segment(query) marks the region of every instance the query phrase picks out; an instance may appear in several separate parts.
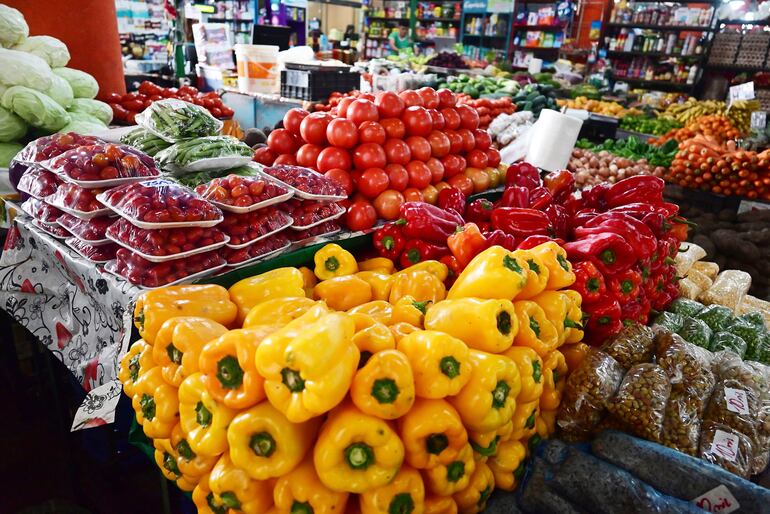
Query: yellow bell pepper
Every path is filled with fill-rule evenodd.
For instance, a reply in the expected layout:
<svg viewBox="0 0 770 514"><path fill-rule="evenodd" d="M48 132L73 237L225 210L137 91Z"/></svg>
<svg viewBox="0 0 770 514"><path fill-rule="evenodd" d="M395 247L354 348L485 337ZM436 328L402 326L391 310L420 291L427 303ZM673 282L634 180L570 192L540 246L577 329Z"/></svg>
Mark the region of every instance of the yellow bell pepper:
<svg viewBox="0 0 770 514"><path fill-rule="evenodd" d="M119 365L118 377L122 383L124 393L129 397L134 396L134 389L137 381L146 371L155 366L155 363L152 357L152 351L153 347L142 340L138 340L131 345L130 349L121 359Z"/></svg>
<svg viewBox="0 0 770 514"><path fill-rule="evenodd" d="M393 274L395 270L395 266L392 260L382 257L375 257L359 262L358 265L360 271L373 271L387 275Z"/></svg>
<svg viewBox="0 0 770 514"><path fill-rule="evenodd" d="M522 300L514 302L514 307L519 323L519 329L514 341L515 346L526 346L532 348L542 357L558 346L558 334L556 329L551 321L549 321L543 309L536 303L531 301Z"/></svg>
<svg viewBox="0 0 770 514"><path fill-rule="evenodd" d="M345 492L332 491L322 484L314 468L312 457L308 457L290 472L280 477L276 482L273 492L273 497L278 513L283 514L344 514L345 508L349 494Z"/></svg>
<svg viewBox="0 0 770 514"><path fill-rule="evenodd" d="M394 280L394 276L374 271L362 271L355 274L355 276L367 282L371 287L373 300L388 301Z"/></svg>
<svg viewBox="0 0 770 514"><path fill-rule="evenodd" d="M582 301L582 297L577 291L571 290L565 290L561 292L570 300L570 305L567 317L570 322L571 328L568 329L565 339L565 343L570 344L581 342L585 334L582 325L583 321L582 317L583 313L581 309Z"/></svg>
<svg viewBox="0 0 770 514"><path fill-rule="evenodd" d="M543 374L543 362L539 355L531 348L523 346L513 346L507 350L504 354L515 362L518 368L521 380L521 390L517 398L517 402L529 402L534 401L540 398L543 392L544 385Z"/></svg>
<svg viewBox="0 0 770 514"><path fill-rule="evenodd" d="M388 327L394 337L395 342L396 344L402 339L406 336L421 329L415 326L405 322L398 322Z"/></svg>
<svg viewBox="0 0 770 514"><path fill-rule="evenodd" d="M354 275L346 275L328 279L318 283L314 289L314 298L325 301L331 309L338 311L346 311L360 305L372 301L372 289L369 283Z"/></svg>
<svg viewBox="0 0 770 514"><path fill-rule="evenodd" d="M460 274L448 293L447 298L451 299L471 297L493 299L514 299L526 285L528 268L526 262L518 258L514 254L499 246L492 246L476 256Z"/></svg>
<svg viewBox="0 0 770 514"><path fill-rule="evenodd" d="M387 325L391 322L393 311L393 306L388 302L384 300L374 300L354 307L347 312L350 314L364 314L369 316L378 322Z"/></svg>
<svg viewBox="0 0 770 514"><path fill-rule="evenodd" d="M521 481L525 470L527 449L521 441L515 440L511 440L499 444L497 454L487 462L495 478L495 484L497 488L507 491L513 491Z"/></svg>
<svg viewBox="0 0 770 514"><path fill-rule="evenodd" d="M468 444L468 435L460 417L456 410L446 400L431 400L418 398L411 409L398 421L399 429L406 453L406 459L409 465L418 469L432 468L442 464L447 465L458 459L461 453Z"/></svg>
<svg viewBox="0 0 770 514"><path fill-rule="evenodd" d="M249 328L254 326L269 325L276 325L280 327L301 316L311 308L319 303L304 296L302 297L280 297L266 300L254 306L248 313L243 323L243 328Z"/></svg>
<svg viewBox="0 0 770 514"><path fill-rule="evenodd" d="M310 268L304 266L299 268L298 268L302 275L303 279L303 288L305 292L305 296L312 299L312 292L318 280L314 273Z"/></svg>
<svg viewBox="0 0 770 514"><path fill-rule="evenodd" d="M183 316L194 316L206 318L226 326L231 326L236 318L237 308L224 288L217 285L175 285L144 292L137 300L134 311L133 321L138 330L141 337L149 344L153 344L157 333L164 322L169 318Z"/></svg>
<svg viewBox="0 0 770 514"><path fill-rule="evenodd" d="M545 291L530 300L538 304L545 314L546 318L552 323L557 333L557 346L563 344L567 334L567 329L571 327L571 323L568 319L568 311L571 306L571 302L567 296L558 291Z"/></svg>
<svg viewBox="0 0 770 514"><path fill-rule="evenodd" d="M410 296L419 302L426 301L433 303L443 300L446 296L446 288L443 282L437 276L426 270L416 270L407 273L401 272L395 275L393 281L389 297L389 303L396 304L403 296Z"/></svg>
<svg viewBox="0 0 770 514"><path fill-rule="evenodd" d="M153 439L153 445L155 449L154 454L154 459L164 477L173 482L183 491L192 491L195 487L199 477L188 476L182 473L177 462L178 456L169 439Z"/></svg>
<svg viewBox="0 0 770 514"><path fill-rule="evenodd" d="M559 408L562 393L565 388L568 369L564 355L559 350L553 350L544 358L544 387L542 396L540 398L540 408L543 410L555 410Z"/></svg>
<svg viewBox="0 0 770 514"><path fill-rule="evenodd" d="M230 514L242 513L247 514L262 514L273 506L272 483L267 481L257 481L250 478L246 471L234 465L226 452L221 457L210 473L209 484L212 495L210 507L216 512L226 512Z"/></svg>
<svg viewBox="0 0 770 514"><path fill-rule="evenodd" d="M330 414L319 435L314 448L314 465L320 479L325 486L335 491L361 493L372 490L390 483L399 471L404 458L404 446L389 422L364 414L349 403L345 403Z"/></svg>
<svg viewBox="0 0 770 514"><path fill-rule="evenodd" d="M522 261L526 263L527 281L525 286L516 297L517 300L529 299L539 294L546 289L548 282L550 273L549 269L543 262L541 258L528 250L517 250L512 253Z"/></svg>
<svg viewBox="0 0 770 514"><path fill-rule="evenodd" d="M510 421L516 406L516 398L521 388L521 382L518 369L514 361L505 356L470 350L470 356L471 372L470 379L460 392L447 400L456 408L464 424L468 429L480 432L496 430Z"/></svg>
<svg viewBox="0 0 770 514"><path fill-rule="evenodd" d="M153 360L161 369L164 379L173 386L178 387L184 379L199 370L199 356L204 345L226 333L227 328L214 321L198 317L177 317L168 319L161 327L157 334L153 350Z"/></svg>
<svg viewBox="0 0 770 514"><path fill-rule="evenodd" d="M566 251L554 241L548 241L529 250L533 254L541 259L543 263L549 270L549 275L547 289L552 290L564 289L570 286L574 283L576 278L570 262L568 261Z"/></svg>
<svg viewBox="0 0 770 514"><path fill-rule="evenodd" d="M496 454L499 443L509 440L513 431L513 424L510 420L509 422L495 430L484 432L477 432L469 431L468 435L471 446L473 448L475 460L484 460Z"/></svg>
<svg viewBox="0 0 770 514"><path fill-rule="evenodd" d="M528 438L532 435L536 433L536 421L539 411L539 400L531 402L520 402L517 406L512 419L513 423L513 432L511 436L511 440L523 440Z"/></svg>
<svg viewBox="0 0 770 514"><path fill-rule="evenodd" d="M179 421L179 404L177 388L170 385L163 379L161 369L157 366L151 368L141 375L134 385L134 394L132 398L132 405L135 412L138 424L142 425L145 434L149 437L155 439L165 439L170 437L173 428Z"/></svg>
<svg viewBox="0 0 770 514"><path fill-rule="evenodd" d="M414 379L409 361L404 354L396 350L384 350L373 354L362 368L357 371L350 389L351 399L358 409L364 413L384 419L395 419L402 416L408 412L414 403L415 397Z"/></svg>
<svg viewBox="0 0 770 514"><path fill-rule="evenodd" d="M536 429L542 438L548 438L556 432L556 420L558 412L557 410L541 410L536 422Z"/></svg>
<svg viewBox="0 0 770 514"><path fill-rule="evenodd" d="M227 441L229 445L229 454L234 464L247 472L250 477L256 480L263 480L284 475L292 470L302 461L315 440L321 419L315 418L303 423L292 423L268 402L263 402L235 416L227 429Z"/></svg>
<svg viewBox="0 0 770 514"><path fill-rule="evenodd" d="M207 390L214 400L232 409L239 410L253 406L265 398L264 379L257 371L255 360L256 349L264 338L276 330L275 325L233 330L204 346L199 358L200 370L204 375Z"/></svg>
<svg viewBox="0 0 770 514"><path fill-rule="evenodd" d="M227 451L227 427L235 415L235 411L215 401L206 388L205 383L206 379L203 373L196 373L184 379L179 389L179 412L180 422L183 432L187 434L187 440L194 453L206 456L215 456Z"/></svg>
<svg viewBox="0 0 770 514"><path fill-rule="evenodd" d="M432 306L425 315L424 325L427 330L433 330L446 333L463 341L471 348L491 353L499 353L504 351L512 345L518 329L518 321L511 301L502 299L498 300L470 298L461 298L441 301Z"/></svg>
<svg viewBox="0 0 770 514"><path fill-rule="evenodd" d="M471 477L476 467L476 463L473 457L473 452L469 444L465 444L459 452L455 460L447 464L439 464L434 467L423 470L423 475L427 491L436 495L445 496L451 495L466 488L469 485Z"/></svg>
<svg viewBox="0 0 770 514"><path fill-rule="evenodd" d="M449 273L448 265L436 260L426 260L413 265L395 273L397 275L402 275L417 271L427 271L437 277L442 283L445 282Z"/></svg>
<svg viewBox="0 0 770 514"><path fill-rule="evenodd" d="M331 243L324 246L315 253L314 260L315 267L314 272L318 279L322 281L337 277L356 274L359 271L358 264L353 255L349 252L337 244Z"/></svg>
<svg viewBox="0 0 770 514"><path fill-rule="evenodd" d="M200 478L209 473L218 460L217 456L204 456L196 454L190 446L180 424L177 424L172 431L170 440L171 446L175 451L177 455L177 465L182 474L196 478L196 484Z"/></svg>
<svg viewBox="0 0 770 514"><path fill-rule="evenodd" d="M251 309L256 305L264 301L280 297L300 297L305 296L303 275L298 269L289 267L275 269L252 277L241 280L230 287L228 291L232 300L238 307L237 326L242 326L243 322Z"/></svg>
<svg viewBox="0 0 770 514"><path fill-rule="evenodd" d="M398 301L393 304L393 310L390 324L394 324L404 322L419 328L424 327L424 320L430 301L418 301L410 295L406 295L401 297Z"/></svg>
<svg viewBox="0 0 770 514"><path fill-rule="evenodd" d="M425 499L425 507L424 514L457 514L458 511L456 503L451 496L447 496L427 495Z"/></svg>
<svg viewBox="0 0 770 514"><path fill-rule="evenodd" d="M192 500L196 507L198 514L216 514L212 508L215 507L220 511L225 510L214 503L214 496L210 489L209 484L210 473L206 473L199 481L192 493Z"/></svg>
<svg viewBox="0 0 770 514"><path fill-rule="evenodd" d="M470 380L471 366L468 347L462 341L444 333L432 331L418 331L410 334L401 339L397 344L397 349L406 355L411 365L415 380L415 389L417 396L425 398L441 398L457 394L465 385Z"/></svg>
<svg viewBox="0 0 770 514"><path fill-rule="evenodd" d="M419 472L404 464L394 479L388 484L362 493L359 498L362 514L391 514L398 513L423 514L424 508L425 488Z"/></svg>
<svg viewBox="0 0 770 514"><path fill-rule="evenodd" d="M257 349L256 356L257 369L265 379L265 392L270 402L292 422L299 423L328 411L340 402L346 395L359 361L359 351L351 340L354 334L354 322L347 313L330 313L311 323L304 322L315 317L313 309L306 314L264 339Z"/></svg>
<svg viewBox="0 0 770 514"><path fill-rule="evenodd" d="M349 315L354 320L356 332L351 340L360 351L359 368L366 364L372 355L383 350L393 350L396 346L395 338L387 326L374 320L371 316L364 314L357 313Z"/></svg>
<svg viewBox="0 0 770 514"><path fill-rule="evenodd" d="M577 343L573 344L568 344L560 348L560 351L565 358L568 370L568 373L577 369L590 350L590 347L584 343Z"/></svg>
<svg viewBox="0 0 770 514"><path fill-rule="evenodd" d="M476 514L485 509L487 502L495 487L495 479L493 473L487 464L483 462L477 462L469 483L466 488L453 494L455 500L458 508L458 512L462 514Z"/></svg>

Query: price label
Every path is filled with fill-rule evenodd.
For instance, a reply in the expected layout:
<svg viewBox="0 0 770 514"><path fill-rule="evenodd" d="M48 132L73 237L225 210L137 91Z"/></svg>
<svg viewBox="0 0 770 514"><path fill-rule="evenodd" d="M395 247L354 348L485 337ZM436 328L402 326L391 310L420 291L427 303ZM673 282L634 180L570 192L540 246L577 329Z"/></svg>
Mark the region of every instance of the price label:
<svg viewBox="0 0 770 514"><path fill-rule="evenodd" d="M696 506L708 512L714 513L727 514L731 513L740 509L740 505L728 488L724 485L720 485L715 488L707 492L692 501Z"/></svg>
<svg viewBox="0 0 770 514"><path fill-rule="evenodd" d="M745 83L734 86L729 88L729 99L728 104L731 105L734 101L741 100L750 100L755 98L754 85L754 81Z"/></svg>
<svg viewBox="0 0 770 514"><path fill-rule="evenodd" d="M711 446L710 453L725 459L734 463L737 458L739 445L739 440L738 436L721 430L717 429Z"/></svg>
<svg viewBox="0 0 770 514"><path fill-rule="evenodd" d="M309 73L304 71L292 70L286 70L286 85L294 87L307 88L309 81Z"/></svg>
<svg viewBox="0 0 770 514"><path fill-rule="evenodd" d="M749 413L747 396L746 391L741 389L725 388L725 400L727 409L732 412L743 415L748 415Z"/></svg>
<svg viewBox="0 0 770 514"><path fill-rule="evenodd" d="M767 113L764 111L755 111L751 113L751 129L754 130L760 131L765 129L767 124Z"/></svg>

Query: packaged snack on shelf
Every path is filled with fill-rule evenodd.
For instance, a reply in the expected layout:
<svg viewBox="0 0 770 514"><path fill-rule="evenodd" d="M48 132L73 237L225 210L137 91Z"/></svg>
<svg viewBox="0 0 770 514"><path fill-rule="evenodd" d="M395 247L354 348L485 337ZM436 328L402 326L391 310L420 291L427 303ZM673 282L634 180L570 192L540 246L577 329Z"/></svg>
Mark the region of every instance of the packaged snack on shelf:
<svg viewBox="0 0 770 514"><path fill-rule="evenodd" d="M73 132L56 134L41 137L27 144L14 158L18 162L29 164L41 162L64 153L77 147L85 145L104 144L105 142L100 139L93 136L85 136Z"/></svg>
<svg viewBox="0 0 770 514"><path fill-rule="evenodd" d="M35 198L30 198L21 204L21 208L29 215L39 221L50 224L52 223L56 223L60 216L64 214L61 210L47 203L46 201Z"/></svg>
<svg viewBox="0 0 770 514"><path fill-rule="evenodd" d="M655 344L653 338L653 333L650 328L635 322L625 325L621 331L603 346L602 350L617 361L626 371L636 364L651 362L654 355Z"/></svg>
<svg viewBox="0 0 770 514"><path fill-rule="evenodd" d="M259 210L243 214L225 213L223 222L218 226L230 239L228 247L232 249L239 249L244 248L256 242L269 237L291 226L292 222L291 217L276 207L267 207Z"/></svg>
<svg viewBox="0 0 770 514"><path fill-rule="evenodd" d="M282 207L293 220L292 229L299 231L306 230L322 224L339 218L345 213L345 209L337 203L329 202L323 202L303 201L296 199L290 200Z"/></svg>
<svg viewBox="0 0 770 514"><path fill-rule="evenodd" d="M751 286L751 277L747 272L736 270L725 270L718 275L711 287L700 295L698 299L703 303L708 305L713 304L719 304L727 307L734 311L741 302Z"/></svg>
<svg viewBox="0 0 770 514"><path fill-rule="evenodd" d="M254 176L250 177L231 174L225 177L213 179L206 184L199 185L194 189L198 194L223 210L241 214L250 212L283 202L291 198L295 193L268 176Z"/></svg>
<svg viewBox="0 0 770 514"><path fill-rule="evenodd" d="M56 174L60 178L66 182L71 182L84 187L100 188L113 186L157 176L160 174L151 157L127 145L106 143L94 145L81 146L41 163L42 166Z"/></svg>
<svg viewBox="0 0 770 514"><path fill-rule="evenodd" d="M34 220L33 223L34 226L45 233L55 238L63 240L68 237L70 237L70 233L65 229L56 223L42 223L38 220Z"/></svg>
<svg viewBox="0 0 770 514"><path fill-rule="evenodd" d="M343 187L325 176L306 168L295 166L278 165L280 166L264 167L263 172L279 180L291 188L295 190L295 196L304 199L322 201L338 201L348 198Z"/></svg>
<svg viewBox="0 0 770 514"><path fill-rule="evenodd" d="M100 216L106 216L112 213L110 209L106 207L97 199L97 195L103 192L101 189L94 189L84 188L72 183L65 183L60 185L55 193L45 198L46 202L63 211L79 218L85 219L89 219Z"/></svg>
<svg viewBox="0 0 770 514"><path fill-rule="evenodd" d="M218 251L212 251L195 255L190 257L159 263L155 263L148 261L126 249L122 248L116 251L116 259L106 264L105 269L124 278L133 284L148 288L154 288L193 280L214 273L227 264Z"/></svg>
<svg viewBox="0 0 770 514"><path fill-rule="evenodd" d="M751 471L751 464L753 460L753 449L751 441L746 435L726 425L711 421L704 421L702 427L699 451L699 457L706 461L719 466L743 478L749 478Z"/></svg>
<svg viewBox="0 0 770 514"><path fill-rule="evenodd" d="M248 145L230 136L208 136L178 142L155 155L155 159L159 166L166 171L175 174L184 174L210 170L231 168L248 164L251 160L254 152Z"/></svg>
<svg viewBox="0 0 770 514"><path fill-rule="evenodd" d="M324 238L335 234L339 232L341 228L337 221L329 221L322 224L317 225L310 229L301 231L291 231L288 235L294 245L299 246L304 246L318 242Z"/></svg>
<svg viewBox="0 0 770 514"><path fill-rule="evenodd" d="M150 106L136 117L137 124L159 137L171 143L185 139L213 136L219 133L224 123L211 115L208 110L203 107L181 100L169 98L153 102Z"/></svg>
<svg viewBox="0 0 770 514"><path fill-rule="evenodd" d="M168 148L172 144L142 128L138 128L124 135L120 139L121 143L134 147L152 157L153 157L159 152Z"/></svg>
<svg viewBox="0 0 770 514"><path fill-rule="evenodd" d="M289 247L291 243L286 233L279 233L263 239L244 248L236 249L230 248L226 248L223 254L228 263L228 267L233 267L246 265L271 256Z"/></svg>
<svg viewBox="0 0 770 514"><path fill-rule="evenodd" d="M660 366L650 363L640 363L630 368L624 377L617 393L608 406L609 411L615 419L620 420L628 431L634 435L653 441L659 441L663 424L664 413L671 390L671 386L667 374Z"/></svg>
<svg viewBox="0 0 770 514"><path fill-rule="evenodd" d="M112 243L100 245L91 245L75 237L68 237L65 241L68 246L69 246L82 257L94 263L101 264L105 263L115 258L118 246Z"/></svg>
<svg viewBox="0 0 770 514"><path fill-rule="evenodd" d="M58 187L62 182L55 174L39 166L33 165L29 169L21 178L17 186L17 191L27 194L32 197L40 199L55 193Z"/></svg>
<svg viewBox="0 0 770 514"><path fill-rule="evenodd" d="M119 219L106 230L106 237L123 247L137 253L141 257L152 262L164 262L218 249L224 246L229 239L219 228L203 228L199 227L160 229L143 229L136 226L126 219Z"/></svg>
<svg viewBox="0 0 770 514"><path fill-rule="evenodd" d="M112 189L98 196L99 201L138 227L147 229L189 227L211 227L222 221L222 212L216 207L187 188L165 179L157 179L129 184Z"/></svg>
<svg viewBox="0 0 770 514"><path fill-rule="evenodd" d="M64 212L58 219L58 224L65 228L77 238L92 245L96 245L108 243L109 241L106 237L105 233L108 227L117 221L117 218L113 218L105 216L97 217L90 219L82 219Z"/></svg>

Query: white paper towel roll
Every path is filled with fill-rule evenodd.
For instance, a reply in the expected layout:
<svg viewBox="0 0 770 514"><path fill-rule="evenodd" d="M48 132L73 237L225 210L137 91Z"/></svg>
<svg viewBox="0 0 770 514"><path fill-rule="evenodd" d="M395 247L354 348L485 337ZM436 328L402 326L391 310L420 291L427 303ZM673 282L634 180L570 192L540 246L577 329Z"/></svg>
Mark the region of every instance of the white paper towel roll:
<svg viewBox="0 0 770 514"><path fill-rule="evenodd" d="M543 61L542 59L536 58L532 58L529 63L528 69L528 73L533 74L540 73L542 69Z"/></svg>
<svg viewBox="0 0 770 514"><path fill-rule="evenodd" d="M538 120L531 129L532 135L526 157L526 161L542 169L549 171L555 171L566 168L583 122L578 119L550 109L543 109Z"/></svg>

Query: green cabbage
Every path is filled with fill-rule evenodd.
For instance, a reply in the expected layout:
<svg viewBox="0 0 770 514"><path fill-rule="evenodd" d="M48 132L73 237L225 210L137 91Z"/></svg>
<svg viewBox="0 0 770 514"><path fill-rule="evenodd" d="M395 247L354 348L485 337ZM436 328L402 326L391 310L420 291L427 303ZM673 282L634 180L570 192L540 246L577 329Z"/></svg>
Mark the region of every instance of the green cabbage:
<svg viewBox="0 0 770 514"><path fill-rule="evenodd" d="M98 119L91 122L79 119L74 119L57 132L64 133L73 132L84 135L96 134L105 130L105 126L98 122Z"/></svg>
<svg viewBox="0 0 770 514"><path fill-rule="evenodd" d="M74 94L71 87L67 81L58 75L52 73L53 83L52 87L45 91L45 93L66 109L72 104L74 98Z"/></svg>
<svg viewBox="0 0 770 514"><path fill-rule="evenodd" d="M97 124L104 128L108 126L99 119L85 112L73 111L71 109L68 113L72 122L78 121L93 124Z"/></svg>
<svg viewBox="0 0 770 514"><path fill-rule="evenodd" d="M19 51L0 48L0 83L9 86L25 86L43 92L48 90L53 84L52 73L51 69L43 59L34 55Z"/></svg>
<svg viewBox="0 0 770 514"><path fill-rule="evenodd" d="M113 117L112 108L107 104L97 100L81 98L76 98L68 110L70 112L77 112L87 114L99 120L106 125L110 123Z"/></svg>
<svg viewBox="0 0 770 514"><path fill-rule="evenodd" d="M26 39L29 34L29 28L21 12L4 4L0 4L0 46L8 48L21 43Z"/></svg>
<svg viewBox="0 0 770 514"><path fill-rule="evenodd" d="M21 118L12 112L4 108L0 107L0 142L4 143L17 140L26 134L27 130L27 125Z"/></svg>
<svg viewBox="0 0 770 514"><path fill-rule="evenodd" d="M37 56L45 60L50 67L61 67L66 66L70 59L70 54L66 45L57 38L43 35L44 36L32 36L13 48L15 50L26 52Z"/></svg>
<svg viewBox="0 0 770 514"><path fill-rule="evenodd" d="M0 143L0 167L5 168L9 167L10 162L14 157L17 153L23 149L23 145L19 143Z"/></svg>
<svg viewBox="0 0 770 514"><path fill-rule="evenodd" d="M99 89L98 83L90 74L76 69L64 67L54 68L52 72L63 78L69 83L73 90L75 98L95 98L98 93Z"/></svg>
<svg viewBox="0 0 770 514"><path fill-rule="evenodd" d="M70 121L68 113L50 97L38 91L22 86L13 86L4 93L1 103L4 108L12 111L32 126L40 128L50 132L56 132Z"/></svg>

